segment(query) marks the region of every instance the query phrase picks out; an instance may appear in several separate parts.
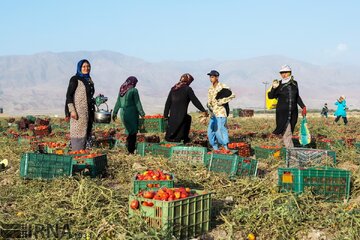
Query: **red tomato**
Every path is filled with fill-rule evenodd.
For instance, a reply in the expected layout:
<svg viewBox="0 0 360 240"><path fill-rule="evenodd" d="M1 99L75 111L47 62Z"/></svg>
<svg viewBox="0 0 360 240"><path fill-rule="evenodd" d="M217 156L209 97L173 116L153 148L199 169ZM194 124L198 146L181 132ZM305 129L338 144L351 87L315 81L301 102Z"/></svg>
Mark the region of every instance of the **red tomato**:
<svg viewBox="0 0 360 240"><path fill-rule="evenodd" d="M154 192L151 191L147 191L143 193L143 197L149 199L155 198L154 197Z"/></svg>
<svg viewBox="0 0 360 240"><path fill-rule="evenodd" d="M139 208L139 204L138 200L133 200L132 202L131 200L130 207L134 210L135 210Z"/></svg>

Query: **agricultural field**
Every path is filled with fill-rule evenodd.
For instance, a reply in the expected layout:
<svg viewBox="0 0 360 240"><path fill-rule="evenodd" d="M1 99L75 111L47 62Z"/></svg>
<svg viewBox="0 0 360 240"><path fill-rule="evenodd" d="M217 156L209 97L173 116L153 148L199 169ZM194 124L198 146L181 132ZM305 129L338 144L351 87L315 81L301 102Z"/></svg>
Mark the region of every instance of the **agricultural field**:
<svg viewBox="0 0 360 240"><path fill-rule="evenodd" d="M353 240L360 239L360 153L355 142L360 141L360 117L350 114L348 126L332 123L332 117L327 120L310 114L308 121L310 132L316 141L319 139L342 140L344 144L335 144L331 147L336 153L337 168L351 171L350 198L333 202L325 201L308 190L299 195L287 192L280 192L278 185L278 168L285 166L285 160L272 156L266 159L258 159L258 173L256 177L235 177L229 178L228 174L210 171L201 163L190 164L186 161L172 161L162 156L144 155L127 155L125 149L120 145L112 147L100 143L93 151L107 154L108 164L107 173L101 178L92 178L80 175L50 180L25 180L20 177L20 158L23 153L33 151L33 146L19 141L15 133L33 135L32 131L19 131L7 124L7 118L1 118L0 159L9 159L9 167L0 172L0 223L29 224L33 226L60 225L69 227L68 231L63 231L62 239L67 239L69 230L74 239L173 239L166 233L152 228L140 217L129 218L129 197L133 189L132 181L136 173L151 169L160 169L175 175L175 187L186 187L192 189L204 190L211 193L212 201L210 231L196 239L247 239L251 233L259 240L278 239L290 239L309 240L322 239ZM228 125L232 142L246 141L253 147L267 145L275 146L282 144L281 139L270 134L274 128L275 120L273 115L269 114L265 116L257 115L252 118L229 118ZM58 127L52 129L52 134L40 140L46 142L67 142L67 124L55 118L50 122ZM207 139L204 134L206 126L200 124L194 113L191 137L194 145ZM95 131L124 133L118 121L115 125L95 125ZM40 234L37 239L48 239L45 235ZM163 140L163 133L157 135Z"/></svg>

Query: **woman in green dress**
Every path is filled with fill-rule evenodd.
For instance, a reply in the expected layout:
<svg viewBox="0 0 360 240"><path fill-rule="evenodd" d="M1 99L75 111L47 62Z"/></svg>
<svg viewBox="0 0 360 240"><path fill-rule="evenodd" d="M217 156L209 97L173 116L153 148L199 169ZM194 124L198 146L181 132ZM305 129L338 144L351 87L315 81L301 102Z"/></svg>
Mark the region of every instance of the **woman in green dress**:
<svg viewBox="0 0 360 240"><path fill-rule="evenodd" d="M144 118L145 114L143 110L138 91L135 87L138 81L136 77L130 76L121 86L116 104L114 108L113 115L113 121L116 120L119 109L122 109L120 113L121 120L125 126L127 137L127 149L130 154L134 154L136 147L136 139L138 130L139 120L139 116Z"/></svg>

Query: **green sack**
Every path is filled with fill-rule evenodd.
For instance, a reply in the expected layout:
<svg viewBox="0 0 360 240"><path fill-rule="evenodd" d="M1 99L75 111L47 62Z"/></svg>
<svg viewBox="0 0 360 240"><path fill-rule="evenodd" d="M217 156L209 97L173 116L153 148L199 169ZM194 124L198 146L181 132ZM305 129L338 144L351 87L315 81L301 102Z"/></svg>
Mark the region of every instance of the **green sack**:
<svg viewBox="0 0 360 240"><path fill-rule="evenodd" d="M311 140L311 136L307 125L307 121L306 116L304 116L301 122L299 136L299 141L302 146L304 146L310 144Z"/></svg>

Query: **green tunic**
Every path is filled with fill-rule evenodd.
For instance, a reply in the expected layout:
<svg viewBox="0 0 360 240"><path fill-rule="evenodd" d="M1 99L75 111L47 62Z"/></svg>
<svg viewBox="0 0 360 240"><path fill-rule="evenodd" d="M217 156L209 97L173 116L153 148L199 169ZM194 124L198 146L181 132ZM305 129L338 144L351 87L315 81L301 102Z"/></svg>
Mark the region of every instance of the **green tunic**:
<svg viewBox="0 0 360 240"><path fill-rule="evenodd" d="M122 97L119 94L114 110L114 115L118 115L117 114L120 108L122 109L120 113L121 120L125 126L126 132L128 135L135 134L138 132L139 119L139 116L145 116L145 114L143 110L138 91L136 88L131 88L133 89L128 90L126 94Z"/></svg>

